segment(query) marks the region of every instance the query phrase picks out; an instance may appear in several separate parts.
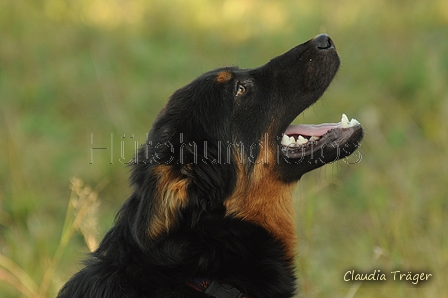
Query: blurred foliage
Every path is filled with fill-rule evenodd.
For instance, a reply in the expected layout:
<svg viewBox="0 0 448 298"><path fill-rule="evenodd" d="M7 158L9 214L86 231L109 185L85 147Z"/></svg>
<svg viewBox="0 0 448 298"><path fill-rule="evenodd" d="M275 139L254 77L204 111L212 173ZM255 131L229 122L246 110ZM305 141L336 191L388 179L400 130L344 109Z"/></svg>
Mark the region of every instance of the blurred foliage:
<svg viewBox="0 0 448 298"><path fill-rule="evenodd" d="M82 177L89 185L100 185L101 205L95 213L101 235L111 226L115 212L129 194L126 163L132 157L136 142L143 142L154 118L172 92L207 70L233 63L245 68L258 66L295 45L323 32L328 33L336 43L343 65L334 82L322 99L296 121L312 123L337 121L343 112L358 119L366 129L366 136L359 153L363 160L350 165L351 159L327 166L305 176L296 190L298 229L301 239L296 267L304 297L448 297L444 281L448 275L448 200L447 190L448 164L446 156L448 151L448 5L446 0L276 1L232 0L223 1L103 0L64 1L60 0L3 0L0 5L0 136L3 141L0 147L0 297L53 297L64 281L80 267L79 262L88 251L83 232L70 233L69 242L61 248L61 242L74 227L67 226L71 176ZM403 282L365 283L360 286L343 282L342 277L348 269L359 269L365 271L380 269L384 272L395 270L433 273L433 280L418 286ZM92 151L93 146L108 149Z"/></svg>

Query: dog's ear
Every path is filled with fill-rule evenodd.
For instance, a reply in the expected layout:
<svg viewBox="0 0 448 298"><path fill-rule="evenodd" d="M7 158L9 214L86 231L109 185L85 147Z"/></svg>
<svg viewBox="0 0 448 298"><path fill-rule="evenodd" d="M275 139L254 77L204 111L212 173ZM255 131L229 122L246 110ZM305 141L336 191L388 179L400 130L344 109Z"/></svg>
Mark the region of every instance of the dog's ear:
<svg viewBox="0 0 448 298"><path fill-rule="evenodd" d="M187 206L189 198L188 195L188 188L191 182L191 177L183 174L169 165L159 165L154 168L153 173L156 178L155 190L151 205L148 231L150 238L156 238L165 232L169 231L176 223L181 215L181 210Z"/></svg>
<svg viewBox="0 0 448 298"><path fill-rule="evenodd" d="M174 229L181 220L187 220L187 224L194 226L206 212L224 209L223 202L225 196L232 188L223 184L226 180L218 175L222 170L220 165L213 165L188 163L182 166L161 164L147 167L142 164L138 171L134 168L134 182L136 187L133 196L138 205L137 213L134 219L134 234L138 243L144 247L146 242L156 241L160 237ZM184 212L186 208L190 208L188 212Z"/></svg>

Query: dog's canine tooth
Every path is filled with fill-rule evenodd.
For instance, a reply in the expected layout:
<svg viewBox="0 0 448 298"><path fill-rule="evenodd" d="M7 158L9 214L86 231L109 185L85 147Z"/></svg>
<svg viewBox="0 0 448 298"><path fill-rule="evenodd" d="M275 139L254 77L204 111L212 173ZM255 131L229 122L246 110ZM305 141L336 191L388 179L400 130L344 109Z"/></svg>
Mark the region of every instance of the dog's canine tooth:
<svg viewBox="0 0 448 298"><path fill-rule="evenodd" d="M344 114L342 114L341 122L341 126L342 128L346 128L350 127L349 125L350 123L347 116Z"/></svg>
<svg viewBox="0 0 448 298"><path fill-rule="evenodd" d="M348 117L344 114L342 114L341 125L342 128L349 128L361 124L357 120L353 118L349 121L348 122Z"/></svg>

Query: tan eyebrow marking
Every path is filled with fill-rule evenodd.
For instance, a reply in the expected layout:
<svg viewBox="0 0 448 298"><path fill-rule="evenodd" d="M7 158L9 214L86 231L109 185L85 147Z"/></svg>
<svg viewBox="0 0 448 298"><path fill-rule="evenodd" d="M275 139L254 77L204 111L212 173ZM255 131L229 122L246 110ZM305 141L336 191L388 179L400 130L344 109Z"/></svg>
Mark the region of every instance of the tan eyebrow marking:
<svg viewBox="0 0 448 298"><path fill-rule="evenodd" d="M228 71L222 71L217 75L216 80L219 83L225 83L232 79L232 72Z"/></svg>

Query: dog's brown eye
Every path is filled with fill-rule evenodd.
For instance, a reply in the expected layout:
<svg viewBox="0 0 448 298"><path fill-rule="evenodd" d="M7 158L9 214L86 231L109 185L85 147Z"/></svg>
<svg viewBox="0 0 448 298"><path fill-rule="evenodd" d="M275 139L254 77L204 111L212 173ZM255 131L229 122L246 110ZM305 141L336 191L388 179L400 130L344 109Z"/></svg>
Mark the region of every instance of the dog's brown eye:
<svg viewBox="0 0 448 298"><path fill-rule="evenodd" d="M238 84L237 87L236 91L235 96L236 97L240 96L246 92L246 87L244 85L240 84Z"/></svg>

